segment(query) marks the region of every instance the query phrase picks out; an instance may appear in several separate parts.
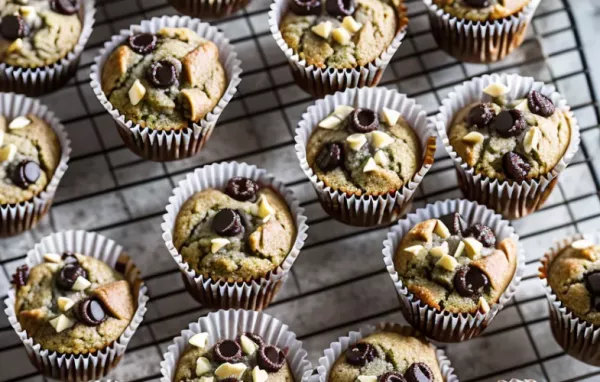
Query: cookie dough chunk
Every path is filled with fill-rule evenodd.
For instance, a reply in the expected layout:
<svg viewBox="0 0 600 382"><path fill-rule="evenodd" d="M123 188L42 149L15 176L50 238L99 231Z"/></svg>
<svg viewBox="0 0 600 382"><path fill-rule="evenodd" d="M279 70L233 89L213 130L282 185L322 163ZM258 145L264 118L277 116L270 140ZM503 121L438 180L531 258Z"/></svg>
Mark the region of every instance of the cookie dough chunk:
<svg viewBox="0 0 600 382"><path fill-rule="evenodd" d="M484 22L485 21L491 21L509 17L518 13L529 4L530 0L443 0L432 0L436 5L447 13L458 18Z"/></svg>
<svg viewBox="0 0 600 382"><path fill-rule="evenodd" d="M181 130L201 121L207 114L213 110L223 95L227 85L227 79L225 71L219 60L219 53L216 44L199 36L192 30L185 28L163 28L155 34L144 33L131 36L127 41L112 52L103 67L101 85L104 92L111 103L117 109L128 119L141 126L159 130Z"/></svg>

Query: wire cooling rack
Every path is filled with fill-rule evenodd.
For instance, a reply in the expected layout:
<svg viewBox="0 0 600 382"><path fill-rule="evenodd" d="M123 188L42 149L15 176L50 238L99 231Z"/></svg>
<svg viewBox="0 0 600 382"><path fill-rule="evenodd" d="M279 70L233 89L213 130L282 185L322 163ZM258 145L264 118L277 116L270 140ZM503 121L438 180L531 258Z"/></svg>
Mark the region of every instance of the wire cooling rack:
<svg viewBox="0 0 600 382"><path fill-rule="evenodd" d="M69 229L86 229L103 233L125 246L144 274L151 296L148 313L119 367L110 376L121 381L159 380L162 355L174 336L207 312L186 294L177 269L161 240L161 217L173 186L196 166L218 161L246 161L268 169L294 189L309 217L309 239L286 284L267 312L287 323L303 341L313 363L329 343L364 324L388 320L403 321L394 289L382 263L381 248L387 229L361 229L344 226L328 217L322 210L309 183L297 164L293 147L293 132L301 114L312 100L293 83L284 57L269 34L267 18L269 0L253 0L244 12L216 23L235 44L245 69L237 98L227 107L206 149L197 157L166 165L139 159L123 146L110 117L96 100L88 84L90 67L99 48L116 32L149 17L177 14L164 0L102 0L98 2L97 22L75 79L59 91L41 99L61 117L73 142L73 157L50 214L35 230L15 238L0 240L0 296L5 296L11 275L31 246L50 232ZM600 381L600 370L575 361L558 348L550 333L546 303L536 272L538 260L552 240L577 231L597 230L600 226L599 163L592 154L600 150L599 116L595 95L571 9L565 0L542 0L524 45L503 62L491 65L460 64L440 51L431 37L425 8L420 0L409 0L410 32L385 73L381 85L410 94L433 115L441 100L454 86L471 77L492 72L515 72L555 84L570 102L582 127L582 147L570 167L561 175L559 185L543 210L514 223L527 251L527 271L516 297L500 314L482 337L446 348L461 381L495 381L513 377L543 381ZM24 350L4 315L0 312L0 381L39 381L43 379L30 364ZM440 199L461 197L452 163L441 149L434 167L426 177L416 198L415 208Z"/></svg>

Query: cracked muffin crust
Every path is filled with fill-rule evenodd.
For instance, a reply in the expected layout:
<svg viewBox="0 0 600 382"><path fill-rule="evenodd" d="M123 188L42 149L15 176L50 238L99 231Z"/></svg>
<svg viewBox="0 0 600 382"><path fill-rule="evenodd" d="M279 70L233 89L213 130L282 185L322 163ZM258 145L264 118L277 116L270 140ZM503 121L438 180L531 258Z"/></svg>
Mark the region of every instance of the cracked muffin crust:
<svg viewBox="0 0 600 382"><path fill-rule="evenodd" d="M86 354L100 351L114 342L128 326L135 312L135 304L129 283L123 279L122 275L100 260L84 255L67 252L61 254L44 254L45 262L35 266L29 271L26 266L19 267L13 279L16 290L15 312L22 327L34 341L44 349L64 354Z"/></svg>
<svg viewBox="0 0 600 382"><path fill-rule="evenodd" d="M47 0L0 0L0 62L13 66L28 68L35 68L52 65L65 57L73 50L79 39L82 29L82 24L79 16L80 0L65 1Z"/></svg>
<svg viewBox="0 0 600 382"><path fill-rule="evenodd" d="M191 123L198 123L215 108L225 91L227 80L225 71L219 60L219 52L216 44L203 38L188 28L163 28L155 34L144 33L131 36L127 41L112 52L102 68L101 87L111 104L128 119L141 126L159 130L180 130L190 127Z"/></svg>
<svg viewBox="0 0 600 382"><path fill-rule="evenodd" d="M582 239L573 242L554 257L547 271L547 280L550 287L564 306L581 319L596 326L600 325L600 245L596 245L588 240Z"/></svg>
<svg viewBox="0 0 600 382"><path fill-rule="evenodd" d="M532 0L433 0L433 3L445 12L460 19L466 19L476 21L486 21L502 19L518 13Z"/></svg>
<svg viewBox="0 0 600 382"><path fill-rule="evenodd" d="M339 357L333 365L329 373L328 382L398 382L402 381L411 382L443 382L442 374L437 359L435 349L424 337L409 336L391 331L380 331L367 336L348 348L345 353Z"/></svg>
<svg viewBox="0 0 600 382"><path fill-rule="evenodd" d="M236 177L230 179L225 190L206 189L196 193L184 203L177 216L173 235L175 247L183 258L197 274L214 279L223 279L230 282L243 281L264 277L267 273L277 268L285 259L291 250L296 238L296 226L288 206L283 198L275 191L269 187L263 187L248 178Z"/></svg>
<svg viewBox="0 0 600 382"><path fill-rule="evenodd" d="M493 231L488 227L479 223L475 223L468 227L466 223L457 212L435 219L429 219L414 226L402 240L394 256L394 266L400 278L409 291L425 304L437 310L443 310L453 313L487 313L492 305L496 303L511 281L517 267L517 245L510 237L498 242Z"/></svg>
<svg viewBox="0 0 600 382"><path fill-rule="evenodd" d="M9 121L6 117L0 115L0 204L15 204L30 200L43 191L51 180L60 161L62 151L58 137L50 125L43 120L32 114L24 116L19 116Z"/></svg>
<svg viewBox="0 0 600 382"><path fill-rule="evenodd" d="M549 98L534 90L529 93L523 98L508 101L505 96L509 90L504 84L494 83L484 89L484 100L465 107L454 116L448 135L452 147L468 166L474 169L476 173L502 181L509 180L520 182L527 179L534 179L549 173L561 159L569 146L572 126L573 122L567 112L557 109Z"/></svg>
<svg viewBox="0 0 600 382"><path fill-rule="evenodd" d="M309 66L313 65L319 68L329 67L338 69L353 68L366 65L379 57L391 43L400 25L400 20L395 10L402 2L398 0L391 1L379 0L290 0L290 9L281 22L280 29L283 38L287 44Z"/></svg>
<svg viewBox="0 0 600 382"><path fill-rule="evenodd" d="M175 373L174 382L212 382L218 380L233 382L237 381L244 382L294 382L294 378L286 358L287 350L266 343L261 336L251 333L245 333L234 339L226 339L218 342L210 349L207 345L209 338L209 333L197 333L189 339L190 346L182 355L178 362Z"/></svg>
<svg viewBox="0 0 600 382"><path fill-rule="evenodd" d="M356 109L350 106L339 105L332 114L320 122L311 135L307 145L307 162L319 179L334 190L339 190L348 194L365 195L379 195L397 191L410 181L420 167L422 160L421 146L417 136L409 124L397 111L383 108L380 118L374 110L363 108Z"/></svg>

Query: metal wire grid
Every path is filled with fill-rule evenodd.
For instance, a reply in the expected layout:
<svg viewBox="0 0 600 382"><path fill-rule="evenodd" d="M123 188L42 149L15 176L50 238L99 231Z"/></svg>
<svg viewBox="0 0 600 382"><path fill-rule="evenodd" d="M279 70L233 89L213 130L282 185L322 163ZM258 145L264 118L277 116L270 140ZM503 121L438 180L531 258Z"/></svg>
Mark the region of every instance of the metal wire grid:
<svg viewBox="0 0 600 382"><path fill-rule="evenodd" d="M176 180L200 163L230 160L247 160L263 153L282 149L293 150L293 133L300 111L312 100L305 94L288 97L285 91L294 92L294 83L287 74L286 61L271 63L274 54L259 41L270 36L270 32L254 20L265 20L269 1L254 0L261 5L214 24L220 26L244 23L251 34L231 40L235 44L254 40L261 66L245 71L242 76L246 81L255 81L260 78L267 82L265 89L241 90L236 99L242 112L230 117L226 112L219 125L250 121L255 117L274 112L280 112L289 134L289 139L228 157L209 157L179 168L161 164L163 174L146 176L124 185L119 182L117 172L144 163L140 158L116 164L113 155L126 150L122 144L107 145L104 130L112 127L100 125L98 118L106 113L83 101L84 115L63 119L65 125L86 123L90 125L99 149L75 156L70 163L101 157L105 162L114 186L58 200L53 207L68 206L114 194L122 201L127 219L99 226L77 227L102 232L118 229L161 216L162 210L140 216L133 215L123 194L126 190L166 179L173 188ZM592 122L581 130L584 134L598 129L600 118L595 91L592 86L586 60L570 6L567 0L555 0L556 7L539 11L534 17L533 32L520 50L526 50L532 47L541 52L541 42L563 35L572 35L575 43L564 48L554 48L548 53L484 67L462 64L443 56L434 44L421 49L429 37L428 26L412 29L402 47L413 47L407 52L401 50L392 61L380 86L397 87L425 104L428 100L440 103L445 91L467 79L487 72L520 71L530 66L544 66L554 58L575 55L580 65L574 70L556 75L550 68L547 82L558 83L583 77L590 99L572 106L576 113L584 111ZM516 309L518 321L485 332L483 338L494 338L523 327L536 358L500 367L490 367L492 371L461 379L469 382L493 380L530 367L539 368L538 379L550 381L600 380L600 369L586 369L570 378L558 378L547 368L547 363L565 356L561 351L548 354L536 344L532 326L548 321L547 313L531 319L525 308L528 304L542 301L544 296L540 294L514 300L509 306ZM595 222L600 216L600 211L583 216L574 209L576 204L598 198L600 184L597 174L598 169L588 151L588 143L583 139L580 153L570 167L586 166L594 186L575 196L562 183L556 192L561 200L548 206L545 211L567 212L569 220L537 230L529 230L521 236L524 240L545 237L549 233ZM164 13L174 12L161 0L105 0L98 3L99 13L95 29L107 28L111 36L127 24ZM186 326L189 320L168 335L158 336L153 328L181 317L199 316L207 312L197 304L169 313L158 313L144 321L136 336L144 336L144 340L132 343L127 354L143 354L152 347L161 355L173 336ZM334 293L353 284L367 282L386 273L382 264L378 268L346 279L336 280L321 287L303 292L299 281L302 274L292 273L291 282L299 293L284 293L268 310L276 312L279 307L326 293ZM8 354L21 351L21 345L4 318L0 323L0 381L43 380L30 366L14 370ZM352 328L357 328L364 323L390 318L399 319L397 305L368 314L352 315L333 324L301 333L300 338L309 342L316 338L332 339ZM181 284L163 289L164 281L177 275L178 269L172 268L144 275L150 287L151 306L179 298L186 293ZM338 229L333 236L308 243L304 251L325 250L327 246L386 229ZM128 362L126 357L121 368L127 368L127 373L116 374L122 379L133 381L155 380L160 377L157 366L150 372L143 372L143 363L157 361L140 359ZM460 194L455 181L448 187L437 187L434 191L422 190L415 200L417 205ZM309 210L309 226L338 225L320 211L316 198L312 194L301 203ZM81 66L77 77L66 86L76 89L74 95L82 100L86 99L87 74L92 63L89 57ZM427 178L454 176L453 165L447 156L440 152L439 159ZM566 14L568 23L548 30L537 31L536 21L560 15ZM8 256L0 256L0 262L6 279L24 257L23 252ZM468 344L448 346L450 356L461 378L461 353ZM52 216L32 235L37 238L61 228ZM418 0L408 0L411 20L427 18ZM256 112L251 102L256 97L271 97L275 104ZM535 279L535 265L544 248L540 247L536 256L527 261L529 269L523 283ZM426 83L417 92L402 85L424 76ZM88 44L83 56L94 57L104 40ZM289 187L300 189L310 188L306 180L302 178L288 182ZM418 71L406 73L401 66L409 61L418 63ZM124 8L121 15L107 15L105 6ZM459 69L451 80L440 83L439 78ZM567 367L582 368L580 364L570 362ZM314 361L320 354L310 354ZM286 322L294 329L294 322ZM435 106L428 108L434 114ZM290 108L296 115L290 116ZM252 125L252 129L264 128ZM443 64L434 64L439 59Z"/></svg>

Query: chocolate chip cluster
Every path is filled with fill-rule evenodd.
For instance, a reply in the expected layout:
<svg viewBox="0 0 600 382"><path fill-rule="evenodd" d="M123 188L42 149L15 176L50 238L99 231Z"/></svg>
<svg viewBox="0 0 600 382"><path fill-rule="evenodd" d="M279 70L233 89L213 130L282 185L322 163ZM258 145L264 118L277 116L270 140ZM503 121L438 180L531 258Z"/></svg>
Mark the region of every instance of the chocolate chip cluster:
<svg viewBox="0 0 600 382"><path fill-rule="evenodd" d="M286 355L284 351L276 346L267 344L264 341L261 336L251 333L242 334L247 337L259 347L255 352L257 364L262 370L269 372L277 372L283 367L286 361ZM240 362L243 357L243 353L241 341L241 335L235 340L223 340L215 344L213 348L213 360L220 363L233 363ZM239 379L230 377L230 382L235 382Z"/></svg>
<svg viewBox="0 0 600 382"><path fill-rule="evenodd" d="M235 236L244 232L244 222L241 214L235 210L226 208L221 210L214 216L211 226L214 232L220 236L229 237ZM227 195L236 200L244 202L256 202L256 197L259 187L257 183L250 179L242 177L234 177L228 181L225 191Z"/></svg>
<svg viewBox="0 0 600 382"><path fill-rule="evenodd" d="M584 279L586 288L591 295L591 299L590 303L592 308L600 313L600 271L594 271L588 273L584 275Z"/></svg>
<svg viewBox="0 0 600 382"><path fill-rule="evenodd" d="M20 38L24 38L30 35L32 29L23 16L19 15L5 15L0 22L0 34L4 39L12 41ZM55 12L66 15L71 15L77 13L80 8L80 0L49 0L50 9Z"/></svg>
<svg viewBox="0 0 600 382"><path fill-rule="evenodd" d="M325 9L328 14L333 17L340 18L353 15L357 5L356 0L325 0ZM290 8L296 15L320 15L322 10L322 5L321 0L290 0Z"/></svg>
<svg viewBox="0 0 600 382"><path fill-rule="evenodd" d="M179 77L181 70L181 63L173 59L165 59L152 63L146 72L146 78L148 82L157 88L165 89L175 85L178 86L179 82ZM152 53L156 48L158 43L158 39L156 35L149 33L140 33L129 37L128 41L128 46L135 52L142 55L146 55Z"/></svg>

